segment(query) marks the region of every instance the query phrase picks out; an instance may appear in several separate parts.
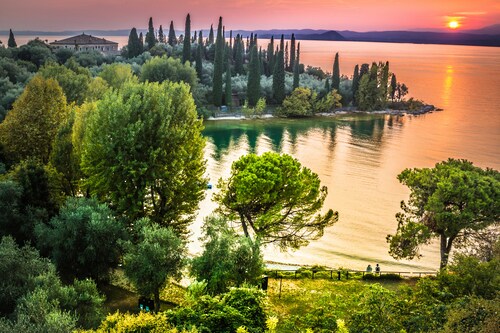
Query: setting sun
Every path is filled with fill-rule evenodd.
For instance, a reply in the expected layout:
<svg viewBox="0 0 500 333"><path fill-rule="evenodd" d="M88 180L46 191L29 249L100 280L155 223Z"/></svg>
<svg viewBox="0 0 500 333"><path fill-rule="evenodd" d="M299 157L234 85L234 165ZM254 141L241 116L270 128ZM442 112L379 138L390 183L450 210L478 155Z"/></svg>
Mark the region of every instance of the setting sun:
<svg viewBox="0 0 500 333"><path fill-rule="evenodd" d="M458 21L452 20L454 21L450 21L448 24L448 27L452 29L456 29L460 26Z"/></svg>

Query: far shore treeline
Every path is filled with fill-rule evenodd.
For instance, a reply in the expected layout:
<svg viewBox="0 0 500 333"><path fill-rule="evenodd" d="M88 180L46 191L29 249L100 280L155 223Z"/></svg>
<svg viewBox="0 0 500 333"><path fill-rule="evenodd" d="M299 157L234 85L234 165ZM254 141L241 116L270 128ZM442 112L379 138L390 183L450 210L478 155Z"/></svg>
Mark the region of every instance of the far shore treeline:
<svg viewBox="0 0 500 333"><path fill-rule="evenodd" d="M499 327L500 253L500 172L476 167L470 161L450 158L430 168L407 168L397 178L410 192L396 216L397 230L386 238L390 255L397 260L419 258L421 246L438 246L442 258L437 275L412 280L368 270L337 281L325 276L324 267L313 266L285 275L265 276L263 248L272 244L284 252L298 249L320 238L343 217L332 207L323 207L329 190L315 173L290 155L271 152L244 155L232 164L229 177L218 180L212 199L217 208L203 222L200 253L188 254L187 247L200 202L207 193L205 142L202 132L204 118L217 113L237 110L252 118L266 112L282 117L306 117L335 111L339 106L349 110L420 109L423 104L419 100L403 100L409 89L391 73L388 61L357 65L349 75L339 72L341 56L335 53L331 72L301 64L301 45L296 39L272 38L266 47L259 46L258 35L227 34L221 17L206 36L191 29L191 16L186 15L184 34L176 34L174 23L156 28L151 17L145 36L132 27L128 44L118 55L64 48L56 49L37 39L18 47L12 30L6 47L0 45L0 273L0 332L225 332L229 333L348 332L494 332ZM339 277L348 275L345 269L338 268Z"/></svg>

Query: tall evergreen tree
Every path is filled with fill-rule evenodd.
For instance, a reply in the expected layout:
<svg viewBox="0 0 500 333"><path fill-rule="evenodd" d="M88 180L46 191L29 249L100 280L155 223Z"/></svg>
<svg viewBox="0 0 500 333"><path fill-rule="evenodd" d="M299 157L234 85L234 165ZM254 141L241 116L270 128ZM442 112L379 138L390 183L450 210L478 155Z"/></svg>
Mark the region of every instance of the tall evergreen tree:
<svg viewBox="0 0 500 333"><path fill-rule="evenodd" d="M240 75L244 74L243 59L243 41L240 35L237 35L235 43L235 73Z"/></svg>
<svg viewBox="0 0 500 333"><path fill-rule="evenodd" d="M368 73L369 73L369 68L370 70L369 64L364 63L363 65L362 63L359 74L359 75L360 80L362 76Z"/></svg>
<svg viewBox="0 0 500 333"><path fill-rule="evenodd" d="M203 56L202 55L203 51L203 47L202 44L198 44L196 52L196 64L195 68L199 79L200 81L202 77L202 60Z"/></svg>
<svg viewBox="0 0 500 333"><path fill-rule="evenodd" d="M150 17L148 25L148 32L146 35L146 42L148 46L147 47L148 50L155 46L156 42L155 31L154 29L152 17Z"/></svg>
<svg viewBox="0 0 500 333"><path fill-rule="evenodd" d="M197 36L197 32L195 29L193 37L191 40L192 43L195 43L196 42L198 37Z"/></svg>
<svg viewBox="0 0 500 333"><path fill-rule="evenodd" d="M137 56L141 54L141 47L139 37L138 37L136 28L132 28L130 33L129 35L127 47L127 54L128 58L132 58Z"/></svg>
<svg viewBox="0 0 500 333"><path fill-rule="evenodd" d="M232 104L232 96L231 75L231 67L230 62L231 54L229 46L227 46L226 55L225 60L226 58L226 62L225 89L225 105L229 106L229 108Z"/></svg>
<svg viewBox="0 0 500 333"><path fill-rule="evenodd" d="M222 35L222 17L220 17L218 26L217 31L217 35L215 51L214 69L213 80L213 102L215 106L222 106L222 84L223 86L222 77L224 64L223 62L224 52L224 48L225 44L224 39Z"/></svg>
<svg viewBox="0 0 500 333"><path fill-rule="evenodd" d="M389 72L389 63L387 60L386 63L382 65L382 70L380 84L381 94L381 98L382 98L384 102L386 102L388 98Z"/></svg>
<svg viewBox="0 0 500 333"><path fill-rule="evenodd" d="M250 54L249 72L248 77L247 90L247 94L248 102L250 106L256 106L257 102L260 97L260 67L257 49L257 45L253 45Z"/></svg>
<svg viewBox="0 0 500 333"><path fill-rule="evenodd" d="M203 48L204 43L203 38L203 34L202 30L200 30L198 36L198 44L202 46Z"/></svg>
<svg viewBox="0 0 500 333"><path fill-rule="evenodd" d="M213 23L210 28L210 30L208 40L208 44L210 45L214 44L214 36Z"/></svg>
<svg viewBox="0 0 500 333"><path fill-rule="evenodd" d="M142 31L139 35L139 48L141 54L144 50L144 39Z"/></svg>
<svg viewBox="0 0 500 333"><path fill-rule="evenodd" d="M340 81L340 77L339 60L339 56L338 51L335 56L335 58L333 68L332 81L331 88L336 90L339 91Z"/></svg>
<svg viewBox="0 0 500 333"><path fill-rule="evenodd" d="M397 79L395 74L393 74L391 78L391 85L390 83L391 88L390 91L391 101L394 101L395 96L397 88Z"/></svg>
<svg viewBox="0 0 500 333"><path fill-rule="evenodd" d="M282 33L280 41L280 46L279 51L285 52L284 51L284 36Z"/></svg>
<svg viewBox="0 0 500 333"><path fill-rule="evenodd" d="M165 37L162 26L161 24L158 31L158 39L159 43L165 43Z"/></svg>
<svg viewBox="0 0 500 333"><path fill-rule="evenodd" d="M296 50L296 45L295 47L296 42L294 33L293 32L291 37L290 52L290 58L289 71L294 71L295 66Z"/></svg>
<svg viewBox="0 0 500 333"><path fill-rule="evenodd" d="M173 21L171 21L169 29L168 42L169 45L172 46L176 45L177 44L177 40L174 28Z"/></svg>
<svg viewBox="0 0 500 333"><path fill-rule="evenodd" d="M354 69L352 86L353 100L353 105L357 105L356 98L357 93L359 86L360 77L359 72L359 67L357 64Z"/></svg>
<svg viewBox="0 0 500 333"><path fill-rule="evenodd" d="M191 27L190 14L188 13L186 18L185 27L185 31L183 49L183 53L182 62L184 63L191 60Z"/></svg>
<svg viewBox="0 0 500 333"><path fill-rule="evenodd" d="M264 56L263 54L262 47L259 47L259 63L260 75L261 75L265 73Z"/></svg>
<svg viewBox="0 0 500 333"><path fill-rule="evenodd" d="M325 81L325 87L324 85L325 94L328 94L332 89L330 85L329 78L327 77Z"/></svg>
<svg viewBox="0 0 500 333"><path fill-rule="evenodd" d="M289 63L289 53L288 42L286 42L285 47L284 55L284 59L285 69L288 69L290 64Z"/></svg>
<svg viewBox="0 0 500 333"><path fill-rule="evenodd" d="M267 50L267 58L268 70L266 74L268 76L269 76L273 73L274 67L274 36L271 36L271 39L268 45Z"/></svg>
<svg viewBox="0 0 500 333"><path fill-rule="evenodd" d="M16 43L14 35L11 28L10 30L9 28L9 33L8 46L9 48L13 48L17 47L17 43Z"/></svg>
<svg viewBox="0 0 500 333"><path fill-rule="evenodd" d="M285 81L284 58L284 51L280 50L277 55L274 68L273 75L273 97L274 101L278 104L282 103L285 97Z"/></svg>
<svg viewBox="0 0 500 333"><path fill-rule="evenodd" d="M295 89L299 87L300 83L299 69L300 63L300 41L297 46L297 55L294 63L293 82L293 89Z"/></svg>

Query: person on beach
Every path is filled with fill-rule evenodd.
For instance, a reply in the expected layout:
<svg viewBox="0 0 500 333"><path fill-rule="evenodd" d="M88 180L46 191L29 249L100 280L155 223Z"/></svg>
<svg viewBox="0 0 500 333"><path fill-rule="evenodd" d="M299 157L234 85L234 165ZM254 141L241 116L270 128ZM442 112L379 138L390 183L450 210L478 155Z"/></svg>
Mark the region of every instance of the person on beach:
<svg viewBox="0 0 500 333"><path fill-rule="evenodd" d="M378 263L377 263L375 268L375 272L378 274L380 274L380 267Z"/></svg>
<svg viewBox="0 0 500 333"><path fill-rule="evenodd" d="M372 267L369 263L366 269L367 274L368 273L372 273Z"/></svg>

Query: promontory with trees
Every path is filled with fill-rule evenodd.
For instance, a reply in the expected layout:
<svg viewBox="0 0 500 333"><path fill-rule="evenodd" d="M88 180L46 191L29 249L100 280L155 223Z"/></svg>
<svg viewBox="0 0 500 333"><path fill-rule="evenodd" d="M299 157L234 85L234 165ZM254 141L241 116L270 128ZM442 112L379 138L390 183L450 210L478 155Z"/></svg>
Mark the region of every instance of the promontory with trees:
<svg viewBox="0 0 500 333"><path fill-rule="evenodd" d="M498 226L500 215L500 174L496 170L480 168L465 160L449 159L429 168L404 170L397 178L410 189L409 199L401 203L396 233L387 237L389 253L395 258L416 258L422 245L440 246L441 266L437 275L410 280L390 275L352 273L345 279L346 270L339 268L339 280L333 280L323 267L304 267L289 275L282 273L263 280L265 270L262 249L272 243L284 251L300 248L319 238L342 217L331 207L323 207L329 189L321 185L318 175L289 155L271 152L243 156L232 165L230 177L219 180L213 199L218 208L204 221L201 252L189 255L187 247L200 200L206 195L203 119L219 106L242 102L245 113L258 115L270 104L280 116L300 117L329 112L342 105L364 110L376 110L394 106L417 108L418 100L402 101L408 89L397 81L387 62L357 65L351 79L340 74L338 53L330 75L317 68L300 65L300 42L271 39L266 49L259 48L257 36L231 36L226 40L221 18L205 39L202 31L191 33L191 17L187 15L184 34L177 36L172 21L167 34L161 25L157 32L150 18L146 37L133 28L122 55L106 56L96 52L55 51L39 39L18 47L12 32L7 47L0 47L0 312L0 332L438 332L495 332L499 326L500 249Z"/></svg>

